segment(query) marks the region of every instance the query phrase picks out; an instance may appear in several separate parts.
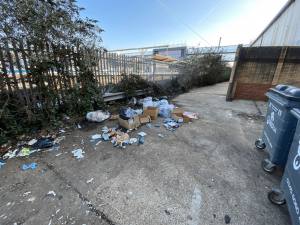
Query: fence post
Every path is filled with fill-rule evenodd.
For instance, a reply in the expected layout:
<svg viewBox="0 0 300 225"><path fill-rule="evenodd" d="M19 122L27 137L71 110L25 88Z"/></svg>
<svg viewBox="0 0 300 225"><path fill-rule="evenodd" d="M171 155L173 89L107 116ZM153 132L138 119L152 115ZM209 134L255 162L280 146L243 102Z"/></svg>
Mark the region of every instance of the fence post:
<svg viewBox="0 0 300 225"><path fill-rule="evenodd" d="M172 64L171 71L171 80L173 80L173 72L174 62L172 62L171 66Z"/></svg>
<svg viewBox="0 0 300 225"><path fill-rule="evenodd" d="M155 76L156 64L155 60L153 60L153 83L155 83Z"/></svg>

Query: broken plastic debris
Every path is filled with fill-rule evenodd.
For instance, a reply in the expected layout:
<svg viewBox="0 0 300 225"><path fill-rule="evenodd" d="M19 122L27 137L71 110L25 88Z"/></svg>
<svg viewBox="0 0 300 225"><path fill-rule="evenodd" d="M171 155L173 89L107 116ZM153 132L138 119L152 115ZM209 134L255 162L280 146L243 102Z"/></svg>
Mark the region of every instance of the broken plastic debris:
<svg viewBox="0 0 300 225"><path fill-rule="evenodd" d="M46 194L49 195L57 196L56 195L56 193L54 191L50 191Z"/></svg>
<svg viewBox="0 0 300 225"><path fill-rule="evenodd" d="M109 135L103 135L103 139L107 141L108 139L109 141Z"/></svg>
<svg viewBox="0 0 300 225"><path fill-rule="evenodd" d="M49 150L51 151L55 151L59 149L60 147L59 145L58 147L54 147L51 149Z"/></svg>
<svg viewBox="0 0 300 225"><path fill-rule="evenodd" d="M94 142L96 140L90 140L90 142Z"/></svg>
<svg viewBox="0 0 300 225"><path fill-rule="evenodd" d="M36 143L38 141L36 139L32 139L32 140L28 142L28 145L32 145Z"/></svg>
<svg viewBox="0 0 300 225"><path fill-rule="evenodd" d="M57 137L53 142L54 145L65 139L66 136L60 136L62 137Z"/></svg>
<svg viewBox="0 0 300 225"><path fill-rule="evenodd" d="M165 137L161 134L158 134L159 137Z"/></svg>
<svg viewBox="0 0 300 225"><path fill-rule="evenodd" d="M92 182L94 178L91 178L91 179L86 182L88 183Z"/></svg>
<svg viewBox="0 0 300 225"><path fill-rule="evenodd" d="M108 130L108 127L106 126L102 128L103 133L104 132Z"/></svg>
<svg viewBox="0 0 300 225"><path fill-rule="evenodd" d="M38 163L33 163L28 166L24 165L23 166L23 170L25 170L30 169L28 168L35 169L37 164Z"/></svg>
<svg viewBox="0 0 300 225"><path fill-rule="evenodd" d="M147 123L149 124L146 124L147 127L151 128L151 124Z"/></svg>
<svg viewBox="0 0 300 225"><path fill-rule="evenodd" d="M58 156L62 154L63 153L60 153L55 156Z"/></svg>
<svg viewBox="0 0 300 225"><path fill-rule="evenodd" d="M81 150L83 149L78 149L71 152L73 153L76 158L77 156L77 160L78 159L85 157L83 155L84 151Z"/></svg>
<svg viewBox="0 0 300 225"><path fill-rule="evenodd" d="M137 140L136 138L131 138L129 141L130 144L132 144L138 141Z"/></svg>
<svg viewBox="0 0 300 225"><path fill-rule="evenodd" d="M148 135L144 132L140 132L140 133L137 134L141 136L143 136L141 137Z"/></svg>
<svg viewBox="0 0 300 225"><path fill-rule="evenodd" d="M12 153L12 151L7 152L3 157L3 159L10 159L16 157L17 152L21 150L18 149L15 149Z"/></svg>
<svg viewBox="0 0 300 225"><path fill-rule="evenodd" d="M79 129L82 128L78 123L78 127Z"/></svg>
<svg viewBox="0 0 300 225"><path fill-rule="evenodd" d="M103 137L99 134L95 134L97 135L93 135L92 138L93 139L99 139Z"/></svg>
<svg viewBox="0 0 300 225"><path fill-rule="evenodd" d="M0 163L0 168L4 165L7 163Z"/></svg>
<svg viewBox="0 0 300 225"><path fill-rule="evenodd" d="M96 145L98 145L102 142L100 140Z"/></svg>
<svg viewBox="0 0 300 225"><path fill-rule="evenodd" d="M65 133L65 131L64 130L60 130L59 133Z"/></svg>

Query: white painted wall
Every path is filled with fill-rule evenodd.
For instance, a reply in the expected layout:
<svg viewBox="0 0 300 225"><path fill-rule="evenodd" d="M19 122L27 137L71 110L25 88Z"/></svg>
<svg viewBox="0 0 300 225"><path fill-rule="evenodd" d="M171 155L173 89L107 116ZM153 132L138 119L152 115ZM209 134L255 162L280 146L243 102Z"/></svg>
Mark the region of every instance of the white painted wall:
<svg viewBox="0 0 300 225"><path fill-rule="evenodd" d="M266 46L300 46L300 0L296 0L295 2L290 5L288 9L272 24L266 32L251 45L251 47Z"/></svg>

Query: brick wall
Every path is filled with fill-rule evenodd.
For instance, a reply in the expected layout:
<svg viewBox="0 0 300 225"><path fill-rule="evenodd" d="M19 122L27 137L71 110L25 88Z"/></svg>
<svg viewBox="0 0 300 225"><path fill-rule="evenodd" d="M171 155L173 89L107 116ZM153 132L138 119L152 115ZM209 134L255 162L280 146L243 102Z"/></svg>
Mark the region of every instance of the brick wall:
<svg viewBox="0 0 300 225"><path fill-rule="evenodd" d="M280 84L290 85L300 87L300 47L289 46L263 47L257 47L243 48L240 44L239 46L236 55L230 80L226 100L235 99L260 100L267 101L268 99L265 94L270 88ZM240 50L241 52L239 63L237 63Z"/></svg>
<svg viewBox="0 0 300 225"><path fill-rule="evenodd" d="M268 101L268 99L265 95L265 93L269 91L269 88L272 88L276 86L274 85L267 84L247 83L237 83L235 91L234 99L241 99L259 101Z"/></svg>

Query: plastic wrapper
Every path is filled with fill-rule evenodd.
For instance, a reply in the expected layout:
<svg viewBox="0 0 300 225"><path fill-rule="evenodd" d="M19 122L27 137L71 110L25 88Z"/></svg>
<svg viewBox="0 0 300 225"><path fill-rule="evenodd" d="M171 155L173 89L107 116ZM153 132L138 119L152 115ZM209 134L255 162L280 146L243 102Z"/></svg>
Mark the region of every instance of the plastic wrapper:
<svg viewBox="0 0 300 225"><path fill-rule="evenodd" d="M159 116L161 116L166 118L171 117L174 106L172 105L160 105L159 108Z"/></svg>
<svg viewBox="0 0 300 225"><path fill-rule="evenodd" d="M109 118L110 114L107 112L105 112L101 110L97 110L97 111L87 113L86 117L88 121L97 122L101 122Z"/></svg>
<svg viewBox="0 0 300 225"><path fill-rule="evenodd" d="M130 108L124 108L120 110L119 117L124 120L127 120L134 117L134 116L138 114L142 114L143 112L143 110L141 109L134 110Z"/></svg>
<svg viewBox="0 0 300 225"><path fill-rule="evenodd" d="M133 106L135 106L137 103L137 101L135 97L134 97L128 102Z"/></svg>
<svg viewBox="0 0 300 225"><path fill-rule="evenodd" d="M152 97L146 97L148 98L144 98L143 107L143 109L149 106L153 106Z"/></svg>

